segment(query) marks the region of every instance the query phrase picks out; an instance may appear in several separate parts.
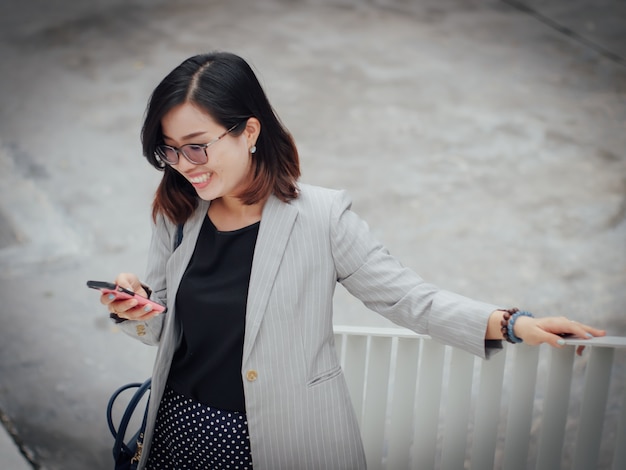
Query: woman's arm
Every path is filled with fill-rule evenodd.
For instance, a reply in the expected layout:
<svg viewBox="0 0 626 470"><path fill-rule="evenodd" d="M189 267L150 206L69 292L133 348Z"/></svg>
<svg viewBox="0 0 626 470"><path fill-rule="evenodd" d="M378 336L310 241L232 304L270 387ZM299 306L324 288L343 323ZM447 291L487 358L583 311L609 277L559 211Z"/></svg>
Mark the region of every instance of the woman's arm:
<svg viewBox="0 0 626 470"><path fill-rule="evenodd" d="M480 302L438 288L425 282L412 271L405 268L377 241L372 238L366 223L350 210L350 200L344 191L336 196L331 215L331 244L339 281L369 308L385 316L395 323L420 333L425 333L443 342L483 357L489 357L492 347L497 348L501 344L486 344L484 340L503 340L501 323L504 317L504 310L498 310L498 306ZM544 343L560 348L563 338L559 335L573 335L577 337L603 336L606 332L560 317L533 318L521 315L514 323L514 334L528 344L533 345Z"/></svg>
<svg viewBox="0 0 626 470"><path fill-rule="evenodd" d="M338 281L367 307L389 319L396 324L422 334L427 334L439 341L464 350L480 357L488 357L502 348L501 341L485 341L485 332L491 313L498 309L499 305L482 302L441 289L425 281L412 270L402 265L371 233L366 223L350 209L350 199L344 191L335 195L331 211L330 226L331 249Z"/></svg>

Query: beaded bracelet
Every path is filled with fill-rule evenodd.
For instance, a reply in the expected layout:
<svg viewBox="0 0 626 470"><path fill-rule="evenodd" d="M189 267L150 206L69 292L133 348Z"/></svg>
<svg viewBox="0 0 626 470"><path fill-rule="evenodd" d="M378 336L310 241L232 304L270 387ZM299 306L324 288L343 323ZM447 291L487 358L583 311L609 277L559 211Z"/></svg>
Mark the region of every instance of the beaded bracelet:
<svg viewBox="0 0 626 470"><path fill-rule="evenodd" d="M501 331L504 339L510 343L515 344L523 342L523 340L514 334L514 325L516 320L521 316L527 316L532 318L535 316L529 312L525 311L520 311L516 308L511 309L507 309L503 310L503 318L501 322Z"/></svg>

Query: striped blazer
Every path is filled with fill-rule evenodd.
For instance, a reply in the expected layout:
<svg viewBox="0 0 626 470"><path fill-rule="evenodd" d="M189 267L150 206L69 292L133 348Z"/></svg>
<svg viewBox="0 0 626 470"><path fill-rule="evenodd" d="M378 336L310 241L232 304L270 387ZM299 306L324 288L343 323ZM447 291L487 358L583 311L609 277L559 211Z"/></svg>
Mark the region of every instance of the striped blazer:
<svg viewBox="0 0 626 470"><path fill-rule="evenodd" d="M257 470L298 469L359 469L367 467L358 425L335 349L332 320L334 291L338 281L368 307L397 324L482 357L488 356L491 351L485 347L484 337L489 315L498 307L442 290L425 282L415 273L401 264L370 234L367 224L351 210L351 201L345 192L301 184L298 198L286 204L272 195L264 206L253 259L247 307L243 359L241 367L253 464ZM127 333L148 344L158 345L143 452L139 468L145 468L159 404L164 391L170 365L181 334L175 320L175 299L180 280L191 258L202 223L210 203L202 201L185 225L182 244L173 252L176 226L163 217L158 219L153 231L146 282L153 289L152 298L167 305L167 311L147 321L127 321L118 325Z"/></svg>

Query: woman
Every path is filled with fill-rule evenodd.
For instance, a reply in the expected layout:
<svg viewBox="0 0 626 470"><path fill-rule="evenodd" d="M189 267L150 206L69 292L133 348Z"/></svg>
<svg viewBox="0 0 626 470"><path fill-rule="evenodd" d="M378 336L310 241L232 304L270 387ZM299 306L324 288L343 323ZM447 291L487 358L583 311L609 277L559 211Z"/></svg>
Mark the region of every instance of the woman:
<svg viewBox="0 0 626 470"><path fill-rule="evenodd" d="M397 261L371 236L365 223L350 209L350 200L344 192L297 184L300 174L297 150L291 136L278 120L251 68L237 55L217 52L190 58L171 72L156 88L150 100L142 132L144 156L164 174L153 203L154 230L145 285L134 274L119 274L116 283L168 306L165 314L142 309L135 300L115 301L104 295L101 300L124 331L148 344L159 345L153 376L151 398L140 468L194 468L319 469L365 468L365 459L357 423L333 343L332 298L337 281L367 306L402 326L485 358L501 347L501 340L563 346L562 333L584 338L601 335L605 332L562 318L535 319L529 314L476 301L432 286ZM182 243L178 247L177 232L183 226Z"/></svg>

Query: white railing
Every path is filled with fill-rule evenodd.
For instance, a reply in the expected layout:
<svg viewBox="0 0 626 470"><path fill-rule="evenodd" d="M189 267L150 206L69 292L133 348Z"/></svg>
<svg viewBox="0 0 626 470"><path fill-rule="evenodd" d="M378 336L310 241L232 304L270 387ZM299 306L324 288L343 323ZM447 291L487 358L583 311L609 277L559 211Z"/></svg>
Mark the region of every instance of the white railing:
<svg viewBox="0 0 626 470"><path fill-rule="evenodd" d="M550 470L570 468L575 470L626 469L626 387L625 370L626 337L595 338L584 343L588 348L581 358L575 355L575 345L581 341L568 340L568 346L560 349L505 344L503 351L486 362L458 349L449 347L404 329L335 326L336 346L359 420L369 468L393 470L410 469L534 469Z"/></svg>

